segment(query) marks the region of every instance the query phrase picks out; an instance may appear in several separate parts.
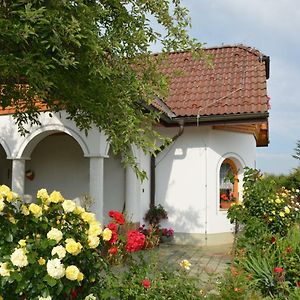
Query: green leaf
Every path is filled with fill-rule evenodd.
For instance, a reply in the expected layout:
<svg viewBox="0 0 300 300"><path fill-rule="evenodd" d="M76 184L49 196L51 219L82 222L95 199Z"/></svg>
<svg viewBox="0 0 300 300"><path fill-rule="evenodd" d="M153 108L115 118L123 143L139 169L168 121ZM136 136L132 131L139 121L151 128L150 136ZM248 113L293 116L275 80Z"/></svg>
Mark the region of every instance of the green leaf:
<svg viewBox="0 0 300 300"><path fill-rule="evenodd" d="M48 275L45 275L43 279L50 287L54 287L58 282L56 279L47 274Z"/></svg>

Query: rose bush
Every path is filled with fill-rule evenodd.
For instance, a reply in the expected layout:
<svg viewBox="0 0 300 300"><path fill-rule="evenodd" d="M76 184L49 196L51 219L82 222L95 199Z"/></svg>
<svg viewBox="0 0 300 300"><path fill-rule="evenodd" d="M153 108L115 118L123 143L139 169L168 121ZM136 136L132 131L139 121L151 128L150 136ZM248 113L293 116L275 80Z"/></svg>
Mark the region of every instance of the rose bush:
<svg viewBox="0 0 300 300"><path fill-rule="evenodd" d="M110 262L114 261L113 257L118 256L118 261L124 260L131 252L140 250L143 246L144 237L141 233L132 231L128 234L122 229L125 219L121 213L113 211L108 214L113 218L111 223L105 228L97 221L94 214L77 205L71 200L65 200L60 192L54 191L50 194L44 189L38 190L36 203L27 204L22 202L17 195L3 184L0 188L0 297L12 300L28 299L32 300L41 299L96 299L99 283Z"/></svg>

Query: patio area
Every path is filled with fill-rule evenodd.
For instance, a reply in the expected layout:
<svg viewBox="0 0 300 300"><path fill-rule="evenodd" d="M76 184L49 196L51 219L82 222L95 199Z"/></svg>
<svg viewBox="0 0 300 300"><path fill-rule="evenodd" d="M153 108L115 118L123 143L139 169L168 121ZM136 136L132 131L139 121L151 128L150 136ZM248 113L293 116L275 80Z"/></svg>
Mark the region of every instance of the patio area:
<svg viewBox="0 0 300 300"><path fill-rule="evenodd" d="M215 279L223 274L228 267L230 263L232 256L231 257L232 244L229 244L217 246L204 246L202 247L189 245L185 245L167 244L163 243L153 251L157 252L158 256L163 264L166 262L171 266L175 268L179 268L179 264L183 259L187 259L191 263L191 267L189 271L189 275L199 277L199 282L205 283Z"/></svg>

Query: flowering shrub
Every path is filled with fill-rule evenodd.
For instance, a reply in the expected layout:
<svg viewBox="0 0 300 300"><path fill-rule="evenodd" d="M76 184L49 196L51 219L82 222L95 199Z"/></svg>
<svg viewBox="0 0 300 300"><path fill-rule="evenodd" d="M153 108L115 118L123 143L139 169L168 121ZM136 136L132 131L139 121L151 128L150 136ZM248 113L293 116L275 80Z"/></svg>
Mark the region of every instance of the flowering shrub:
<svg viewBox="0 0 300 300"><path fill-rule="evenodd" d="M272 184L262 180L262 175L257 170L249 169L245 171L244 182L244 192L243 203L237 206L233 204L228 212L228 216L231 222L237 221L243 224L247 227L251 222L256 221L262 223L267 229L273 233L279 233L283 236L287 233L288 229L292 227L299 219L300 215L300 205L297 200L299 196L299 189L292 190L288 190L283 187L277 192ZM255 232L251 232L249 235L254 235L255 237Z"/></svg>
<svg viewBox="0 0 300 300"><path fill-rule="evenodd" d="M0 190L0 297L7 299L28 299L33 300L40 299L95 299L97 289L95 282L101 281L101 273L110 261L112 256L122 253L123 258L131 252L140 250L143 246L144 236L138 231L129 233L127 238L119 237L120 228L125 222L125 218L121 213L113 211L108 214L114 219L105 229L96 219L94 214L77 205L71 200L65 200L60 192L54 191L49 195L46 189L39 190L37 194L37 203L26 204L21 202L17 195L6 186L2 185Z"/></svg>
<svg viewBox="0 0 300 300"><path fill-rule="evenodd" d="M242 203L233 205L228 211L228 216L231 222L236 224L236 233L237 241L236 246L235 257L230 271L220 286L220 293L221 299L266 299L270 297L273 299L300 299L300 277L299 268L300 246L299 215L299 190L295 189L289 190L283 187L279 189L269 180L265 181L259 171L251 169L246 169L244 179L244 198Z"/></svg>

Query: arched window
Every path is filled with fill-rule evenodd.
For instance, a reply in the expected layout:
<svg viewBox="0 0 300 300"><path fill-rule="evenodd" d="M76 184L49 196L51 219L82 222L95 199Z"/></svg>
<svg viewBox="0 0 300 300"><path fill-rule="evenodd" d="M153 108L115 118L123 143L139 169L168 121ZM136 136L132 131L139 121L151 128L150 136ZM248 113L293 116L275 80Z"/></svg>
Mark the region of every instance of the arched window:
<svg viewBox="0 0 300 300"><path fill-rule="evenodd" d="M236 166L232 159L225 159L222 164L220 168L220 178L219 187L220 200L219 205L220 209L227 209L234 203L238 201L238 171Z"/></svg>

